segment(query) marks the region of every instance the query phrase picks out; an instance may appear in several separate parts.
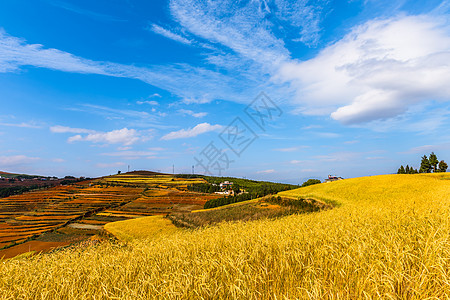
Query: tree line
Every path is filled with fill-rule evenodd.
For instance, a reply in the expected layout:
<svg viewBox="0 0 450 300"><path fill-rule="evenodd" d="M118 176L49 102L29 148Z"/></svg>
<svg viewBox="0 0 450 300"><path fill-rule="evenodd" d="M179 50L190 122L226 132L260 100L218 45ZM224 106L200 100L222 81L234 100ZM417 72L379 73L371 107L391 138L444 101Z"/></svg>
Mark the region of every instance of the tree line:
<svg viewBox="0 0 450 300"><path fill-rule="evenodd" d="M254 186L245 188L245 193L240 194L232 196L227 196L215 199L210 199L205 203L204 208L211 208L230 204L249 200L262 197L267 195L276 194L282 191L288 190L293 188L297 188L299 186L295 186L287 184L277 184L279 183L268 184L264 183L259 186L255 187ZM237 188L240 189L240 187Z"/></svg>
<svg viewBox="0 0 450 300"><path fill-rule="evenodd" d="M25 187L27 186L20 186L6 187L0 188L0 198L2 198L9 197L9 196L22 194L29 191L41 188L45 188L48 186L44 186L32 185L32 186Z"/></svg>
<svg viewBox="0 0 450 300"><path fill-rule="evenodd" d="M205 193L213 193L221 191L220 186L207 183L195 183L197 184L192 184L187 186L187 189L190 191Z"/></svg>
<svg viewBox="0 0 450 300"><path fill-rule="evenodd" d="M408 165L404 169L403 165L398 169L397 174L408 174L425 173L429 173L433 172L435 173L442 172L446 172L448 168L448 167L447 163L443 160L439 161L436 154L433 151L429 156L425 155L421 158L421 164L419 170L413 168Z"/></svg>

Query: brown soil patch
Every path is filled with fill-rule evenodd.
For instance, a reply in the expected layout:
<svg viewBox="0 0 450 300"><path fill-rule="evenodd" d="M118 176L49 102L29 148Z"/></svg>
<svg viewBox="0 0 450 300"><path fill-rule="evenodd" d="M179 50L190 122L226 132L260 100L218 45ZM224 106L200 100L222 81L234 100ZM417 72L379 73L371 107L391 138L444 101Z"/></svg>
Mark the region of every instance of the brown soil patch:
<svg viewBox="0 0 450 300"><path fill-rule="evenodd" d="M41 252L47 252L59 247L66 246L70 244L70 242L48 242L34 241L30 241L25 243L8 248L0 251L0 260L2 257L5 259L14 257L20 254L32 251Z"/></svg>

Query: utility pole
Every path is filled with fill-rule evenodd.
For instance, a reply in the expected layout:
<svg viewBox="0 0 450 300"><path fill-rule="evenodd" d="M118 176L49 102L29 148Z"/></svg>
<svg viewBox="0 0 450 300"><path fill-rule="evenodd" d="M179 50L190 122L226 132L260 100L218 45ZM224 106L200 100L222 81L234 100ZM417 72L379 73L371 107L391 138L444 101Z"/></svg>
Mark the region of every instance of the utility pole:
<svg viewBox="0 0 450 300"><path fill-rule="evenodd" d="M195 174L194 169L194 165L192 165L192 174L194 175Z"/></svg>
<svg viewBox="0 0 450 300"><path fill-rule="evenodd" d="M175 174L174 163L173 165L173 174Z"/></svg>
<svg viewBox="0 0 450 300"><path fill-rule="evenodd" d="M128 172L130 172L130 165L128 165Z"/></svg>

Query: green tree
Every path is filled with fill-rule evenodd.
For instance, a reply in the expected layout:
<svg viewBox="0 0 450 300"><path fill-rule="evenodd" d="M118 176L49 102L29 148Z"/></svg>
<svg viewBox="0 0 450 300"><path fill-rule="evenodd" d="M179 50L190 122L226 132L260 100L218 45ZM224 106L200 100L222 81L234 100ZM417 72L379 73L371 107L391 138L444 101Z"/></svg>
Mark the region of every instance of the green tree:
<svg viewBox="0 0 450 300"><path fill-rule="evenodd" d="M420 170L419 168L419 173L430 173L431 171L431 165L429 161L429 160L425 154L422 158L421 163Z"/></svg>
<svg viewBox="0 0 450 300"><path fill-rule="evenodd" d="M301 185L301 187L305 187L307 186L321 183L322 182L318 179L309 179Z"/></svg>
<svg viewBox="0 0 450 300"><path fill-rule="evenodd" d="M406 174L405 170L402 164L401 166L398 170L397 174Z"/></svg>
<svg viewBox="0 0 450 300"><path fill-rule="evenodd" d="M405 173L408 174L410 174L410 168L408 164L405 169Z"/></svg>
<svg viewBox="0 0 450 300"><path fill-rule="evenodd" d="M433 172L437 172L437 166L439 162L436 155L432 152L429 157L429 162L433 170Z"/></svg>
<svg viewBox="0 0 450 300"><path fill-rule="evenodd" d="M444 160L441 160L439 163L439 172L446 172L446 171L448 167L447 163L444 162Z"/></svg>
<svg viewBox="0 0 450 300"><path fill-rule="evenodd" d="M241 189L239 185L239 184L234 183L232 187L233 191L237 194L241 193Z"/></svg>

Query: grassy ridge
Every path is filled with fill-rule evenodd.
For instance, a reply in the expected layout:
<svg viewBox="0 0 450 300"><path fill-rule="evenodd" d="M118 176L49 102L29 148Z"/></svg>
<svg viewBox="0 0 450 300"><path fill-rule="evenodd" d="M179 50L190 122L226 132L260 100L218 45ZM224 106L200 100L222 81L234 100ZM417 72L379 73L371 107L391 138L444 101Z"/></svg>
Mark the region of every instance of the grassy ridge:
<svg viewBox="0 0 450 300"><path fill-rule="evenodd" d="M213 208L193 211L189 213L174 213L168 216L176 226L194 228L216 224L221 222L244 221L252 221L265 218L272 219L294 214L306 213L318 211L324 209L331 209L332 206L310 199L293 200L286 197L265 196L265 197L254 199Z"/></svg>
<svg viewBox="0 0 450 300"><path fill-rule="evenodd" d="M258 299L329 298L338 299L382 298L401 299L447 298L450 287L450 187L449 174L423 175L390 175L350 179L326 184L322 184L280 193L284 196L295 198L308 196L338 203L340 207L316 213L290 216L274 220L261 220L244 223L225 223L199 230L180 231L146 240L135 240L126 247L119 247L107 243L94 247L3 262L0 267L0 298L37 298L41 299L66 298L114 298L138 299L159 298Z"/></svg>

